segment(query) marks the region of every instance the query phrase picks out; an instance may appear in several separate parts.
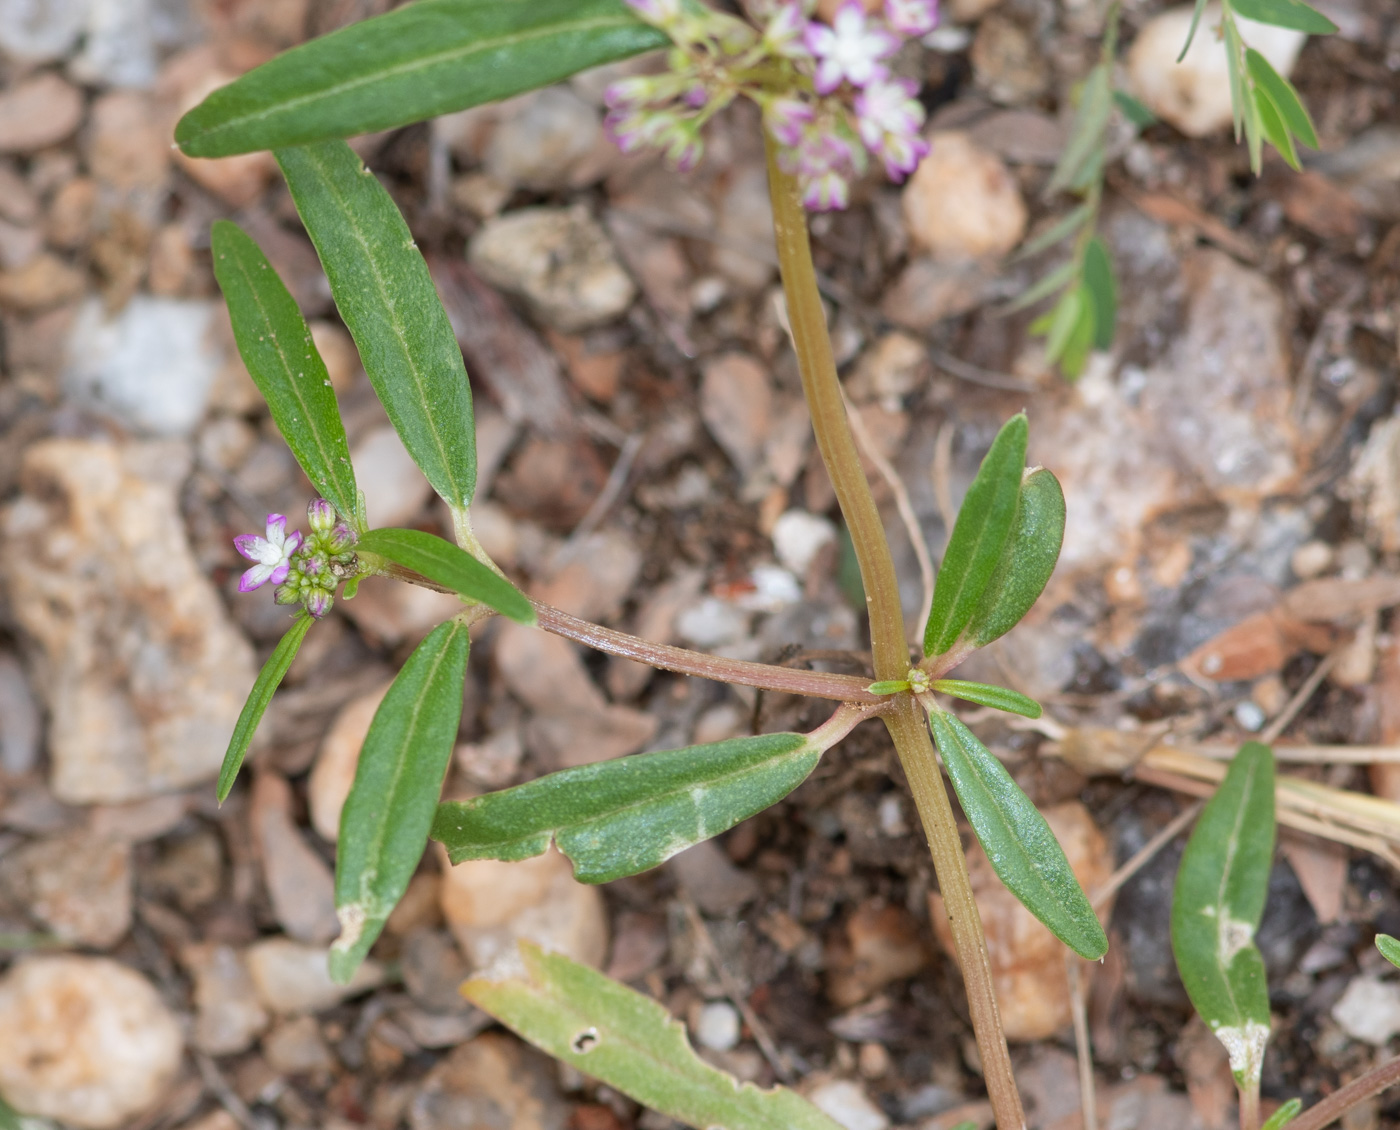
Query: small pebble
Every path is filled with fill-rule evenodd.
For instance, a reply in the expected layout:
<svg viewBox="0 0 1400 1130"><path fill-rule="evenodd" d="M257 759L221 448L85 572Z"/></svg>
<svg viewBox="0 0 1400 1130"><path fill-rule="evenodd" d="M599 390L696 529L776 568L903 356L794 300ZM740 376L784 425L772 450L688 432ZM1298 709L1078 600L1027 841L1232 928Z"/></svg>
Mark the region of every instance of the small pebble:
<svg viewBox="0 0 1400 1130"><path fill-rule="evenodd" d="M691 645L700 648L714 648L743 639L747 635L749 618L746 612L728 602L711 596L704 598L681 611L676 619L676 630L679 637Z"/></svg>
<svg viewBox="0 0 1400 1130"><path fill-rule="evenodd" d="M1332 1010L1332 1017L1345 1032L1354 1039L1380 1047L1400 1032L1400 984L1368 975L1361 975L1352 980Z"/></svg>
<svg viewBox="0 0 1400 1130"><path fill-rule="evenodd" d="M732 1005L724 1001L712 1001L701 1007L695 1029L696 1040L704 1047L714 1051L729 1051L738 1044L741 1032L739 1015Z"/></svg>
<svg viewBox="0 0 1400 1130"><path fill-rule="evenodd" d="M1237 723L1242 729L1252 733L1257 732L1263 728L1266 720L1266 715L1262 707L1250 700L1245 700L1238 703L1234 709L1234 716Z"/></svg>
<svg viewBox="0 0 1400 1130"><path fill-rule="evenodd" d="M1312 540L1301 545L1293 552L1290 563L1294 575L1301 580L1307 580L1325 574L1332 566L1336 557L1333 548L1325 542Z"/></svg>
<svg viewBox="0 0 1400 1130"><path fill-rule="evenodd" d="M810 1091L807 1097L815 1105L847 1130L886 1130L890 1125L890 1119L870 1098L858 1083L848 1080L831 1080L821 1083Z"/></svg>
<svg viewBox="0 0 1400 1130"><path fill-rule="evenodd" d="M794 509L781 514L774 526L772 536L775 552L780 563L798 577L803 577L819 552L836 538L836 529L828 519L803 510Z"/></svg>

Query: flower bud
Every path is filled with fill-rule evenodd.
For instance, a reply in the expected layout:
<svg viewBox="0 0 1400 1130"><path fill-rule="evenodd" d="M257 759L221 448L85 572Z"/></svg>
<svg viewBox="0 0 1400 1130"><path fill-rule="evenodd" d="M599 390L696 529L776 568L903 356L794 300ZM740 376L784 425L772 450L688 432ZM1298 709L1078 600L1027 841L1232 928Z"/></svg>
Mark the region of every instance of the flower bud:
<svg viewBox="0 0 1400 1130"><path fill-rule="evenodd" d="M317 498L308 505L308 522L314 534L324 534L332 528L336 520L336 513L332 505L326 500L322 498Z"/></svg>
<svg viewBox="0 0 1400 1130"><path fill-rule="evenodd" d="M320 619L327 615L333 604L333 597L331 592L321 588L314 588L306 595L304 603L307 610L313 618Z"/></svg>
<svg viewBox="0 0 1400 1130"><path fill-rule="evenodd" d="M339 522L331 529L324 542L327 552L333 555L343 554L357 543L358 538L354 531L344 522Z"/></svg>
<svg viewBox="0 0 1400 1130"><path fill-rule="evenodd" d="M299 603L301 599L299 584L291 583L286 583L277 587L274 593L275 603L279 605L289 605Z"/></svg>

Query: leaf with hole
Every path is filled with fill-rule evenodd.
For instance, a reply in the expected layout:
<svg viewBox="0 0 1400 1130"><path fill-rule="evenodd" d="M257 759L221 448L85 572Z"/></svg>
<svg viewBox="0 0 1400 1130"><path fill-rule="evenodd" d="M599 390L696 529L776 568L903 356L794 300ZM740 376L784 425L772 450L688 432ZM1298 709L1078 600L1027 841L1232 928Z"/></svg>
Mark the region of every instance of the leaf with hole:
<svg viewBox="0 0 1400 1130"><path fill-rule="evenodd" d="M1086 244L1083 275L1086 293L1093 310L1094 347L1102 350L1112 347L1116 325L1117 305L1117 287L1111 258L1102 239L1096 236Z"/></svg>
<svg viewBox="0 0 1400 1130"><path fill-rule="evenodd" d="M276 153L298 211L320 257L336 305L356 343L364 368L402 443L439 495L455 510L464 512L471 502L476 476L475 432L470 388L459 346L423 259L403 218L388 193L345 142L331 141L308 147L280 150Z"/></svg>
<svg viewBox="0 0 1400 1130"><path fill-rule="evenodd" d="M840 1125L799 1095L780 1086L765 1090L740 1081L702 1061L690 1046L683 1026L654 1000L558 953L548 953L531 942L520 942L519 960L500 964L494 972L475 976L461 987L466 998L541 1050L654 1110L691 1126L746 1130L841 1130Z"/></svg>
<svg viewBox="0 0 1400 1130"><path fill-rule="evenodd" d="M211 249L214 272L228 305L235 341L245 365L266 402L279 431L316 491L333 505L340 517L355 525L357 490L345 432L328 372L296 303L256 243L232 222L219 220L211 228Z"/></svg>
<svg viewBox="0 0 1400 1130"><path fill-rule="evenodd" d="M954 645L974 613L993 576L1015 520L1028 436L1028 423L1025 414L1015 415L1000 429L962 503L938 573L932 607L924 635L924 655L942 654Z"/></svg>
<svg viewBox="0 0 1400 1130"><path fill-rule="evenodd" d="M1063 540L1066 510L1063 493L1056 477L1043 467L1025 473L1014 523L996 570L963 635L977 647L984 646L1008 632L1026 615L1044 590L1055 567Z"/></svg>
<svg viewBox="0 0 1400 1130"><path fill-rule="evenodd" d="M291 665L314 619L307 612L300 611L261 669L238 718L223 760L217 785L217 798L220 804L226 800L243 762L249 745L274 694Z"/></svg>
<svg viewBox="0 0 1400 1130"><path fill-rule="evenodd" d="M1252 741L1241 746L1216 792L1201 813L1184 852L1175 883L1171 914L1172 949L1181 978L1195 1009L1228 1050L1233 1075L1243 1089L1256 1085L1270 1031L1269 1002L1263 959L1253 940L1264 910L1275 841L1275 804L1274 759L1269 746Z"/></svg>
<svg viewBox="0 0 1400 1130"><path fill-rule="evenodd" d="M336 860L335 900L342 933L330 949L329 968L334 981L347 984L400 900L422 857L459 728L469 640L467 626L455 620L440 625L419 644L394 680L376 712L361 749L353 783L342 810Z"/></svg>
<svg viewBox="0 0 1400 1130"><path fill-rule="evenodd" d="M1026 696L1008 688L956 679L939 679L930 684L933 691L975 703L1034 719L1041 717L1042 711L1041 705Z"/></svg>
<svg viewBox="0 0 1400 1130"><path fill-rule="evenodd" d="M214 92L178 121L174 139L189 157L215 157L294 146L389 129L505 98L560 81L577 72L668 45L667 36L639 20L621 0L418 0L380 16L354 24L283 53Z"/></svg>
<svg viewBox="0 0 1400 1130"><path fill-rule="evenodd" d="M1336 33L1339 29L1335 23L1308 5L1297 0L1231 0L1231 8L1238 15L1265 24L1297 30L1310 34L1323 35Z"/></svg>
<svg viewBox="0 0 1400 1130"><path fill-rule="evenodd" d="M1096 960L1107 952L1108 942L1103 930L1048 823L1002 765L955 715L935 710L929 714L933 736L962 807L996 874L1017 899L1058 938L1085 959Z"/></svg>
<svg viewBox="0 0 1400 1130"><path fill-rule="evenodd" d="M1304 144L1313 149L1318 148L1318 139L1312 122L1293 85L1277 73L1265 56L1249 47L1246 51L1246 66L1250 77L1258 90L1265 94L1277 113L1283 126Z"/></svg>
<svg viewBox="0 0 1400 1130"><path fill-rule="evenodd" d="M373 554L395 563L455 592L467 600L484 604L513 620L528 625L536 624L536 614L528 598L510 582L458 546L427 532L410 529L382 528L369 531L361 538L356 548L361 555Z"/></svg>
<svg viewBox="0 0 1400 1130"><path fill-rule="evenodd" d="M619 758L553 773L522 785L467 800L441 803L433 824L432 837L445 845L453 864L470 859L518 860L542 854L553 840L574 865L576 879L595 884L648 870L688 847L719 834L782 799L807 778L823 750L802 734L778 733Z"/></svg>

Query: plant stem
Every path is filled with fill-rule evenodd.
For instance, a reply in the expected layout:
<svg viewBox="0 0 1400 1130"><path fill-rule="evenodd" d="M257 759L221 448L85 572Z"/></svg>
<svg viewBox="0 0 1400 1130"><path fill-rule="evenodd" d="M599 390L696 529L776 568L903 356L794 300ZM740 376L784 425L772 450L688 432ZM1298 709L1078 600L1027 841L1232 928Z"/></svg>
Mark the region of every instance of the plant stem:
<svg viewBox="0 0 1400 1130"><path fill-rule="evenodd" d="M910 663L897 580L884 529L861 464L845 410L812 260L805 213L795 179L779 167L773 142L765 135L777 250L791 331L816 440L852 539L867 599L876 680L897 680L906 677ZM912 696L899 693L884 716L924 826L963 974L990 1101L1000 1130L1024 1130L1025 1118L1015 1084L993 989L985 939L954 818L926 725Z"/></svg>
<svg viewBox="0 0 1400 1130"><path fill-rule="evenodd" d="M1259 1116L1260 1094L1259 1078L1256 1076L1251 1085L1238 1087L1239 1099L1239 1120L1240 1130L1258 1130L1260 1120Z"/></svg>
<svg viewBox="0 0 1400 1130"><path fill-rule="evenodd" d="M869 692L870 679L861 677L775 666L711 655L654 643L574 617L539 601L533 601L540 628L608 653L674 672L773 691L830 699L851 703L878 704L890 698Z"/></svg>
<svg viewBox="0 0 1400 1130"><path fill-rule="evenodd" d="M1400 1082L1400 1058L1396 1058L1376 1067L1346 1085L1309 1109L1304 1111L1286 1125L1286 1130L1319 1130L1333 1123L1362 1101Z"/></svg>

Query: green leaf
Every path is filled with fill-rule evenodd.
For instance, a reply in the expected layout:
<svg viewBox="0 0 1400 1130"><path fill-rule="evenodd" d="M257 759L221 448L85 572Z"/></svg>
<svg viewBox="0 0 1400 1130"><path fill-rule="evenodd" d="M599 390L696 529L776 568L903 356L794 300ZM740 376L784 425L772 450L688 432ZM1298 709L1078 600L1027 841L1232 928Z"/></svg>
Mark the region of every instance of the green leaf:
<svg viewBox="0 0 1400 1130"><path fill-rule="evenodd" d="M935 741L963 809L996 874L1023 905L1053 933L1085 959L1096 960L1107 952L1107 939L1056 838L1043 817L1003 767L960 720L944 711L930 712L930 722Z"/></svg>
<svg viewBox="0 0 1400 1130"><path fill-rule="evenodd" d="M1076 232L1093 218L1094 208L1088 203L1083 203L1076 207L1022 245L1013 257L1013 260L1020 260L1040 253Z"/></svg>
<svg viewBox="0 0 1400 1130"><path fill-rule="evenodd" d="M1083 300L1080 314L1059 357L1059 365L1062 373L1068 380L1075 380L1082 374L1092 350L1095 332L1095 312L1086 288L1082 287Z"/></svg>
<svg viewBox="0 0 1400 1130"><path fill-rule="evenodd" d="M1125 91L1115 89L1113 93L1114 103L1126 119L1139 130L1148 128L1156 123L1157 119L1153 111L1138 99Z"/></svg>
<svg viewBox="0 0 1400 1130"><path fill-rule="evenodd" d="M217 800L221 804L226 800L242 764L252 738L274 694L291 665L314 619L307 613L301 610L262 668L238 718L221 766L217 787Z"/></svg>
<svg viewBox="0 0 1400 1130"><path fill-rule="evenodd" d="M1201 17L1207 5L1207 0L1195 0L1192 19L1186 40L1180 53L1175 62L1180 64L1185 57L1196 34Z"/></svg>
<svg viewBox="0 0 1400 1130"><path fill-rule="evenodd" d="M1251 78L1258 88L1264 92L1286 128L1307 146L1314 149L1318 148L1318 139L1311 119L1291 83L1278 74L1264 55L1249 47L1246 51L1246 67Z"/></svg>
<svg viewBox="0 0 1400 1130"><path fill-rule="evenodd" d="M743 1082L704 1063L690 1047L684 1028L658 1002L558 953L548 953L530 942L520 942L518 961L492 975L478 975L462 985L463 996L541 1050L650 1108L692 1126L731 1130L840 1130L840 1125L796 1093L779 1086L765 1090Z"/></svg>
<svg viewBox="0 0 1400 1130"><path fill-rule="evenodd" d="M1230 8L1238 15L1265 24L1321 35L1336 33L1339 29L1332 21L1311 7L1297 0L1231 0Z"/></svg>
<svg viewBox="0 0 1400 1130"><path fill-rule="evenodd" d="M1392 964L1400 968L1400 940L1388 934L1378 934L1375 939L1375 943L1380 953Z"/></svg>
<svg viewBox="0 0 1400 1130"><path fill-rule="evenodd" d="M438 626L414 651L382 700L364 740L352 786L342 811L336 861L335 901L342 932L328 954L330 974L340 984L348 983L408 885L422 856L458 732L469 643L468 627L454 619Z"/></svg>
<svg viewBox="0 0 1400 1130"><path fill-rule="evenodd" d="M1080 100L1065 148L1046 188L1048 194L1076 185L1093 156L1103 148L1104 131L1109 121L1113 105L1110 66L1101 62L1093 68L1085 80Z"/></svg>
<svg viewBox="0 0 1400 1130"><path fill-rule="evenodd" d="M327 371L298 306L256 243L232 222L220 220L212 226L211 245L214 271L229 308L235 340L246 367L267 402L276 425L314 488L350 523L355 524L357 489L345 432Z"/></svg>
<svg viewBox="0 0 1400 1130"><path fill-rule="evenodd" d="M554 773L519 786L463 801L440 804L431 835L446 846L452 863L473 859L517 860L539 855L553 842L573 863L577 880L595 884L648 870L686 848L725 831L783 798L808 777L823 752L802 734L779 733L613 759Z"/></svg>
<svg viewBox="0 0 1400 1130"><path fill-rule="evenodd" d="M1022 619L1042 593L1055 567L1062 544L1066 511L1063 493L1055 476L1047 469L1037 468L1024 476L1015 522L996 570L964 634L975 646L982 647L1003 635Z"/></svg>
<svg viewBox="0 0 1400 1130"><path fill-rule="evenodd" d="M178 121L174 139L189 157L215 157L305 144L388 129L511 96L564 79L573 73L667 45L666 35L640 21L620 0L420 0L381 16L352 25L288 51L216 91Z"/></svg>
<svg viewBox="0 0 1400 1130"><path fill-rule="evenodd" d="M1300 1099L1294 1098L1289 1100L1281 1106L1263 1123L1261 1130L1279 1130L1296 1117L1302 1110L1302 1103Z"/></svg>
<svg viewBox="0 0 1400 1130"><path fill-rule="evenodd" d="M412 529L383 528L367 531L355 548L360 554L375 554L396 563L454 591L469 601L482 603L513 620L528 625L536 624L536 614L528 598L507 580L467 552L441 538L426 532Z"/></svg>
<svg viewBox="0 0 1400 1130"><path fill-rule="evenodd" d="M1042 716L1042 708L1038 703L1028 697L1008 688L956 679L942 679L931 682L931 690L978 704L1035 719Z"/></svg>
<svg viewBox="0 0 1400 1130"><path fill-rule="evenodd" d="M1096 236L1086 246L1084 258L1083 279L1089 302L1092 307L1094 328L1093 345L1096 349L1105 350L1112 346L1116 324L1117 302L1117 292L1112 260L1102 239Z"/></svg>
<svg viewBox="0 0 1400 1130"><path fill-rule="evenodd" d="M1037 281L1003 307L1001 313L1008 314L1027 308L1072 282L1078 274L1079 265L1075 259L1070 259Z"/></svg>
<svg viewBox="0 0 1400 1130"><path fill-rule="evenodd" d="M1078 329L1083 337L1081 322L1087 317L1092 318L1092 311L1081 284L1065 291L1056 306L1048 328L1045 352L1046 363L1054 364L1062 357ZM1092 335L1092 322L1088 329Z"/></svg>
<svg viewBox="0 0 1400 1130"><path fill-rule="evenodd" d="M1268 96L1263 90L1256 88L1250 91L1248 95L1252 100L1263 137L1272 144L1295 171L1300 171L1301 167L1293 140L1278 111Z"/></svg>
<svg viewBox="0 0 1400 1130"><path fill-rule="evenodd" d="M470 387L456 338L411 233L388 193L345 142L333 141L306 148L280 150L276 153L299 213L319 255L336 304L357 345L362 362L376 392L405 447L439 495L454 509L465 510L470 504L476 477L475 434Z"/></svg>
<svg viewBox="0 0 1400 1130"><path fill-rule="evenodd" d="M1028 421L1023 412L1011 418L1000 430L963 500L938 574L933 603L924 634L924 655L940 654L948 650L962 633L990 582L1014 522L1023 471L1028 432Z"/></svg>
<svg viewBox="0 0 1400 1130"><path fill-rule="evenodd" d="M1269 1003L1263 959L1253 940L1265 906L1275 839L1274 757L1268 746L1251 741L1240 748L1215 794L1204 808L1184 852L1176 880L1171 913L1172 946L1179 973L1195 1009L1225 1045L1237 1083L1244 1089L1257 1084L1270 1028Z"/></svg>

